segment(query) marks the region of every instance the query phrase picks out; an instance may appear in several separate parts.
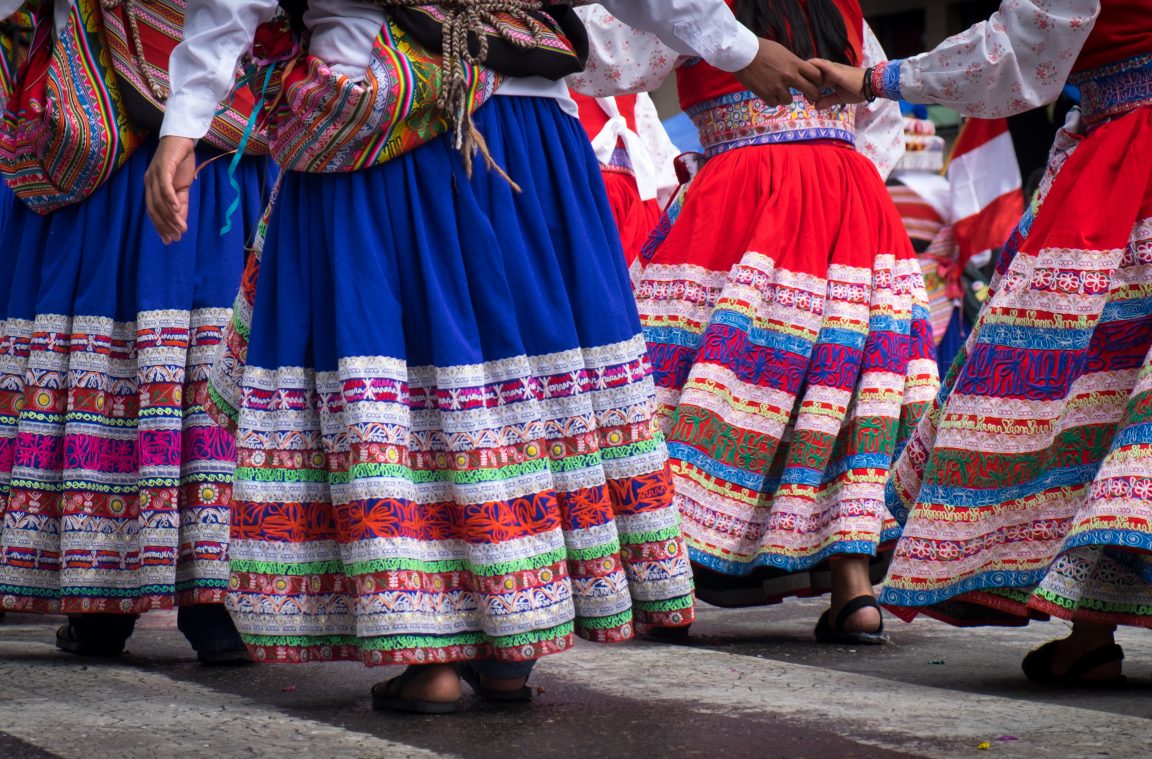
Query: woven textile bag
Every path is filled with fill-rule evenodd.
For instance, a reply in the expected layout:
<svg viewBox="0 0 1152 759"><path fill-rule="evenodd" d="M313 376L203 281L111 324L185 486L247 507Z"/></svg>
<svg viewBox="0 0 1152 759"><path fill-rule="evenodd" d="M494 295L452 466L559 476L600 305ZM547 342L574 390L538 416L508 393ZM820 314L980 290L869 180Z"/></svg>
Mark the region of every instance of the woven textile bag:
<svg viewBox="0 0 1152 759"><path fill-rule="evenodd" d="M282 170L321 173L353 171L384 163L448 132L454 124L436 104L443 87L442 58L421 46L389 18L376 38L368 72L358 81L332 71L324 61L300 51L293 43L286 18L272 24L264 25L258 33L253 57L264 66L253 79L253 85L263 87L268 115L268 135L272 153ZM463 110L470 114L492 96L500 77L489 69L461 62L467 97Z"/></svg>
<svg viewBox="0 0 1152 759"><path fill-rule="evenodd" d="M133 123L158 130L162 122L164 105L169 92L168 64L171 53L182 38L186 0L101 0L107 42L119 87ZM203 140L221 151L233 151L240 145L256 99L250 89L241 87L236 89L228 103L218 113ZM246 154L267 154L267 144L262 133L258 131L251 134L245 149Z"/></svg>
<svg viewBox="0 0 1152 759"><path fill-rule="evenodd" d="M74 0L65 28L57 38L51 11L41 15L25 64L21 68L15 90L7 105L0 134L0 171L13 192L37 213L44 214L86 199L123 165L144 140L146 131L133 125L128 118L113 70L98 0Z"/></svg>

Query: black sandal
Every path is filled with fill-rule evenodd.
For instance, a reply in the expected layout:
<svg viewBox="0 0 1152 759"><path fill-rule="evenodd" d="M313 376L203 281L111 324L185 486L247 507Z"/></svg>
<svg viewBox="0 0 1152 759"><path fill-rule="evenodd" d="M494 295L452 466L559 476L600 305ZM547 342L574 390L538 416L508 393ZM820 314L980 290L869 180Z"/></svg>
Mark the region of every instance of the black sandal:
<svg viewBox="0 0 1152 759"><path fill-rule="evenodd" d="M665 627L655 626L649 628L640 635L647 640L672 643L681 643L690 641L690 624L689 626L673 627Z"/></svg>
<svg viewBox="0 0 1152 759"><path fill-rule="evenodd" d="M830 609L825 611L820 618L814 632L816 640L821 643L852 645L882 645L890 641L884 630L883 618L875 631L867 632L845 631L844 626L850 616L861 609L868 608L881 609L874 596L862 595L851 600L840 610L834 625L829 623Z"/></svg>
<svg viewBox="0 0 1152 759"><path fill-rule="evenodd" d="M526 683L521 688L509 691L497 690L484 685L479 673L471 662L458 662L455 666L460 677L466 682L476 695L487 700L504 703L526 702L532 700L532 690Z"/></svg>
<svg viewBox="0 0 1152 759"><path fill-rule="evenodd" d="M1085 654L1074 662L1065 673L1058 674L1053 671L1052 666L1059 641L1050 641L1026 655L1021 665L1023 672L1030 681L1045 684L1097 688L1113 688L1125 685L1127 681L1126 676L1122 675L1107 679L1089 678L1085 676L1091 670L1106 664L1123 661L1124 655L1122 648L1116 644L1109 644L1098 648Z"/></svg>
<svg viewBox="0 0 1152 759"><path fill-rule="evenodd" d="M70 623L65 623L57 629L55 639L56 647L62 651L83 657L112 658L119 657L124 653L125 641L117 639L106 639L98 641L82 641L78 638L74 626Z"/></svg>
<svg viewBox="0 0 1152 759"><path fill-rule="evenodd" d="M247 648L242 647L213 651L197 651L197 658L200 664L211 667L238 667L253 663Z"/></svg>
<svg viewBox="0 0 1152 759"><path fill-rule="evenodd" d="M438 702L407 698L402 695L404 687L415 679L422 672L418 666L409 666L405 671L396 677L373 686L371 693L373 709L385 711L397 711L421 714L450 714L460 711L460 700L449 702Z"/></svg>

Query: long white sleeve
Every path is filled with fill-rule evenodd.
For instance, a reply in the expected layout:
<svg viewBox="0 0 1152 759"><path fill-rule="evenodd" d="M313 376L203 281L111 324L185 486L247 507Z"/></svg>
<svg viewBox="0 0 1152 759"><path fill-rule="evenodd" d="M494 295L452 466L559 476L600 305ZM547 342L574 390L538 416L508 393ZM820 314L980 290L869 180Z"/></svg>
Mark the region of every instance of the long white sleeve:
<svg viewBox="0 0 1152 759"><path fill-rule="evenodd" d="M174 50L170 59L170 77L171 91L166 104L161 136L178 136L199 139L207 133L220 103L234 86L236 69L243 53L249 49L258 26L273 17L278 7L278 0L197 0L187 4L184 28L184 39Z"/></svg>
<svg viewBox="0 0 1152 759"><path fill-rule="evenodd" d="M759 50L759 42L753 33L737 21L731 10L723 0L599 0L610 13L636 29L654 34L670 47L683 55L698 56L717 68L729 72L741 70L752 62Z"/></svg>
<svg viewBox="0 0 1152 759"><path fill-rule="evenodd" d="M603 6L594 4L575 8L585 25L589 40L589 55L585 70L566 79L568 85L579 93L595 97L603 97L653 91L672 73L682 56L653 33L635 30L616 17Z"/></svg>
<svg viewBox="0 0 1152 759"><path fill-rule="evenodd" d="M185 38L172 54L170 65L171 94L166 107L166 118L160 134L198 138L207 132L218 105L233 86L236 64L251 42L259 24L273 17L278 5L277 0L197 0L188 4L185 20ZM685 54L698 55L725 70L738 70L754 60L759 45L754 35L737 21L723 0L604 0L633 25L650 30ZM365 70L373 41L383 21L382 9L373 3L350 0L314 0L304 20L312 31L311 52L342 73Z"/></svg>
<svg viewBox="0 0 1152 759"><path fill-rule="evenodd" d="M0 0L0 21L8 18L18 11L26 0Z"/></svg>
<svg viewBox="0 0 1152 759"><path fill-rule="evenodd" d="M938 103L969 115L986 118L1007 116L1050 103L1057 98L1100 13L1100 0L1003 0L993 17L945 41L932 51L908 59L889 62L884 73L883 96L895 99L903 98L916 103Z"/></svg>
<svg viewBox="0 0 1152 759"><path fill-rule="evenodd" d="M903 118L898 104L892 100L878 99L873 102L859 106L856 115L856 142L857 150L872 161L883 179L887 179L906 151L903 130ZM866 22L863 31L863 66L868 67L886 59L885 51Z"/></svg>

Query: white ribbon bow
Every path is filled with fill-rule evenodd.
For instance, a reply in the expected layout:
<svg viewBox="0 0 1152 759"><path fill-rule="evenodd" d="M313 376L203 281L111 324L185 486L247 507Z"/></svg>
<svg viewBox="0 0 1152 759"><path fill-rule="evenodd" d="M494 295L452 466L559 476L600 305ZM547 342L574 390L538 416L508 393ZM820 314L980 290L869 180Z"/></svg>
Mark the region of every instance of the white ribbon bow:
<svg viewBox="0 0 1152 759"><path fill-rule="evenodd" d="M657 197L658 182L655 162L647 146L637 133L629 128L625 119L621 114L614 97L598 97L594 99L610 118L604 127L591 143L597 158L601 164L609 164L613 153L621 140L630 160L641 200L648 201Z"/></svg>

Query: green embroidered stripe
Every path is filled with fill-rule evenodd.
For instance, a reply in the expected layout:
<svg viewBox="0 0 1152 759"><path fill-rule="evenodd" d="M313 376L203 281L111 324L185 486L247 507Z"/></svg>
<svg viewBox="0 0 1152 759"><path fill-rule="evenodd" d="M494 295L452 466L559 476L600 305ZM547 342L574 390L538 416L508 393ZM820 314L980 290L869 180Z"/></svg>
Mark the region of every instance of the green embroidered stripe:
<svg viewBox="0 0 1152 759"><path fill-rule="evenodd" d="M619 628L623 625L628 624L632 621L632 612L630 610L604 617L582 617L577 621L580 627L586 629L595 629L599 630Z"/></svg>
<svg viewBox="0 0 1152 759"><path fill-rule="evenodd" d="M341 574L344 570L343 564L337 560L329 561L307 562L299 564L253 560L232 559L230 563L231 571L237 573L255 574L275 576L303 576L333 574Z"/></svg>
<svg viewBox="0 0 1152 759"><path fill-rule="evenodd" d="M131 598L150 595L171 595L174 591L174 586L169 584L140 586L136 588L108 588L76 587L66 586L59 589L35 588L2 584L0 588L0 595L10 595L18 597L27 597L51 599L66 597L109 598Z"/></svg>
<svg viewBox="0 0 1152 759"><path fill-rule="evenodd" d="M356 563L347 567L349 575L359 575L401 569L408 569L425 572L447 572L461 570L469 570L477 576L491 577L538 569L563 561L568 553L563 548L535 555L493 564L484 564L461 561L425 562L413 559L396 559L376 560Z"/></svg>
<svg viewBox="0 0 1152 759"><path fill-rule="evenodd" d="M183 411L183 418L186 420L194 416L205 413L206 411L202 404L195 403L184 406Z"/></svg>
<svg viewBox="0 0 1152 759"><path fill-rule="evenodd" d="M120 429L134 429L138 426L136 418L114 418L96 414L73 411L54 421L63 420L71 424L79 423L94 424L105 427ZM144 414L142 408L140 414ZM56 417L60 415L49 415Z"/></svg>
<svg viewBox="0 0 1152 759"><path fill-rule="evenodd" d="M59 597L60 592L55 589L51 589L28 587L21 587L4 584L0 584L0 595L9 595L19 597L45 598L54 599Z"/></svg>
<svg viewBox="0 0 1152 759"><path fill-rule="evenodd" d="M549 629L508 636L490 637L478 631L439 636L435 635L397 635L360 638L353 636L285 636L242 634L244 641L250 645L263 646L311 647L324 646L353 646L366 651L391 651L420 648L440 648L452 646L480 645L489 641L498 648L513 648L561 638L571 634L574 625L570 622Z"/></svg>
<svg viewBox="0 0 1152 759"><path fill-rule="evenodd" d="M383 477L407 479L418 484L437 482L451 482L455 484L471 484L501 481L545 471L548 465L546 461L540 459L488 469L464 470L413 470L406 466L391 464L368 463L354 465L346 472L334 472L329 476L332 485L345 484L356 480Z"/></svg>
<svg viewBox="0 0 1152 759"><path fill-rule="evenodd" d="M1035 594L1040 598L1060 607L1070 610L1083 609L1118 615L1146 617L1152 616L1152 605L1135 603L1131 604L1108 602L1090 598L1071 599L1063 597L1043 589L1038 589Z"/></svg>
<svg viewBox="0 0 1152 759"><path fill-rule="evenodd" d="M933 455L933 463L925 478L925 485L950 485L957 472L964 472L965 486L975 489L1000 487L1003 472L1012 472L1015 481L1022 482L1038 479L1051 470L1080 465L1080 461L1100 461L1109 452L1116 429L1115 425L1105 424L1082 425L1060 432L1046 449L1037 452L1017 453L1004 453L986 452L963 449L937 449Z"/></svg>
<svg viewBox="0 0 1152 759"><path fill-rule="evenodd" d="M139 409L138 414L138 418L163 418L168 417L176 419L183 419L183 411L182 407L165 406L149 406Z"/></svg>
<svg viewBox="0 0 1152 759"><path fill-rule="evenodd" d="M692 608L694 604L693 597L689 595L665 600L657 600L647 601L633 600L634 608L647 612L660 612L677 611Z"/></svg>
<svg viewBox="0 0 1152 759"><path fill-rule="evenodd" d="M96 483L74 480L58 483L44 482L15 478L11 482L11 486L17 489L53 493L60 493L66 490L75 490L110 495L135 495L137 487L112 486Z"/></svg>
<svg viewBox="0 0 1152 759"><path fill-rule="evenodd" d="M247 341L250 335L250 328L243 320L241 316L241 308L234 308L231 322L234 329L240 337Z"/></svg>
<svg viewBox="0 0 1152 759"><path fill-rule="evenodd" d="M663 542L674 539L680 535L680 528L676 525L672 525L658 530L642 532L620 532L620 542L625 545L633 545L645 543Z"/></svg>
<svg viewBox="0 0 1152 759"><path fill-rule="evenodd" d="M489 565L471 564L462 560L430 561L401 557L378 559L345 565L339 561L326 561L297 564L236 559L231 562L232 570L236 572L277 576L305 576L331 574L345 574L349 576L358 576L389 571L413 571L429 573L442 573L458 571L470 571L479 576L497 576L546 567L564 560L568 554L564 548L521 559Z"/></svg>
<svg viewBox="0 0 1152 759"><path fill-rule="evenodd" d="M246 644L260 646L312 647L321 646L333 646L348 645L355 646L359 645L359 639L354 636L278 636L241 633L241 637Z"/></svg>
<svg viewBox="0 0 1152 759"><path fill-rule="evenodd" d="M415 470L399 464L375 463L354 464L347 472L329 472L323 469L304 468L292 469L237 467L236 478L256 482L327 482L332 485L347 484L354 481L377 478L401 479L418 484L449 482L455 484L475 484L501 481L555 469L555 462L539 459L508 466L477 470ZM587 468L590 456L574 457L565 460L565 468L575 459L586 460L572 469Z"/></svg>
<svg viewBox="0 0 1152 759"><path fill-rule="evenodd" d="M598 559L617 554L620 550L620 544L616 539L610 542L586 548L567 548L567 558L572 561L585 561Z"/></svg>
<svg viewBox="0 0 1152 759"><path fill-rule="evenodd" d="M383 478L400 479L419 484L450 482L454 484L474 484L502 481L545 471L568 473L598 467L604 459L620 459L653 452L659 445L654 440L640 442L632 445L604 450L598 453L576 455L557 460L538 459L496 468L472 470L414 470L404 465L371 462L354 465L344 472L330 472L326 470L309 468L294 469L237 467L236 478L251 482L286 483L326 482L332 485L341 485L360 480Z"/></svg>
<svg viewBox="0 0 1152 759"><path fill-rule="evenodd" d="M194 473L183 476L181 479L181 485L210 483L213 484L231 484L233 480L230 475L221 473Z"/></svg>
<svg viewBox="0 0 1152 759"><path fill-rule="evenodd" d="M1027 604L1031 596L1031 589L1015 588L993 588L982 591L986 593L1003 597L1021 604Z"/></svg>
<svg viewBox="0 0 1152 759"><path fill-rule="evenodd" d="M190 590L209 589L213 590L222 589L227 589L229 584L228 579L215 579L202 578L194 580L188 580L177 582L175 586L177 592L182 592Z"/></svg>
<svg viewBox="0 0 1152 759"><path fill-rule="evenodd" d="M605 460L617 460L640 456L657 450L659 444L655 439L639 441L626 445L601 449L601 454Z"/></svg>
<svg viewBox="0 0 1152 759"><path fill-rule="evenodd" d="M49 414L27 409L20 411L19 419L41 423L62 424L65 422L65 414Z"/></svg>
<svg viewBox="0 0 1152 759"><path fill-rule="evenodd" d="M235 423L238 419L238 410L224 399L212 385L208 385L207 390L207 394L219 411L225 415Z"/></svg>
<svg viewBox="0 0 1152 759"><path fill-rule="evenodd" d="M235 475L237 481L242 480L252 482L277 483L300 483L304 482L321 483L329 481L328 473L322 469L272 469L245 467L236 466Z"/></svg>
<svg viewBox="0 0 1152 759"><path fill-rule="evenodd" d="M571 635L574 629L574 623L569 621L549 629L538 630L510 636L491 636L491 640L498 648L511 648L536 643L547 640L554 640Z"/></svg>
<svg viewBox="0 0 1152 759"><path fill-rule="evenodd" d="M149 478L139 480L130 485L111 485L82 480L67 480L62 483L44 482L19 478L11 480L11 487L24 490L53 493L60 493L66 490L111 495L133 496L146 489L176 489L187 484L229 484L232 480L227 474L204 474L190 476L184 480L173 478Z"/></svg>

